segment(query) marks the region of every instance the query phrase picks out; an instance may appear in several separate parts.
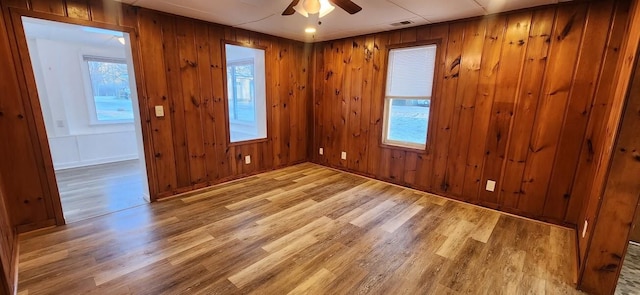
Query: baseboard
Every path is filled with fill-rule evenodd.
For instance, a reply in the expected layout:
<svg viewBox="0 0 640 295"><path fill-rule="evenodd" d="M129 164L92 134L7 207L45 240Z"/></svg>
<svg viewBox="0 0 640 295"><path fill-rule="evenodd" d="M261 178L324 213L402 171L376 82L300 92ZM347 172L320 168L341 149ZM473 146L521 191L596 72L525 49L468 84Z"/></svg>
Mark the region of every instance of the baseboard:
<svg viewBox="0 0 640 295"><path fill-rule="evenodd" d="M17 294L18 290L18 285L19 263L19 247L20 249L19 238L17 234L16 233L15 242L16 240L14 247L12 271L13 277L13 293L11 294Z"/></svg>

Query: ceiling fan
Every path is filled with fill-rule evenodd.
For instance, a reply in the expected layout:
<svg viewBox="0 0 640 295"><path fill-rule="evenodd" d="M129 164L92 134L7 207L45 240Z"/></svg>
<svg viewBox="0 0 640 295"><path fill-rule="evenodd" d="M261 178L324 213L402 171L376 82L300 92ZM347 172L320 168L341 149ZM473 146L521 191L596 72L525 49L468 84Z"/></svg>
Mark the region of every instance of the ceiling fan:
<svg viewBox="0 0 640 295"><path fill-rule="evenodd" d="M319 17L323 17L334 9L333 4L341 8L350 14L354 14L362 10L361 7L350 0L293 0L286 9L282 13L283 16L291 15L297 12L307 17L309 14L313 14L320 13Z"/></svg>

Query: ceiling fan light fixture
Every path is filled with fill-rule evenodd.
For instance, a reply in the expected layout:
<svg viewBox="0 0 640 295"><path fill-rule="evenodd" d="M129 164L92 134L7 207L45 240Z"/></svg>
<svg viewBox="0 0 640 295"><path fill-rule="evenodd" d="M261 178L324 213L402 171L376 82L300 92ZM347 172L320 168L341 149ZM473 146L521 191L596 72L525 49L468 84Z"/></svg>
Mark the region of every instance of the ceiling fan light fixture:
<svg viewBox="0 0 640 295"><path fill-rule="evenodd" d="M294 5L294 10L307 18L311 14L319 14L319 18L321 18L333 11L335 7L327 0L301 0L295 7Z"/></svg>
<svg viewBox="0 0 640 295"><path fill-rule="evenodd" d="M303 6L306 11L310 14L314 14L319 13L321 8L321 4L319 0L304 0L303 2Z"/></svg>
<svg viewBox="0 0 640 295"><path fill-rule="evenodd" d="M334 10L336 8L328 1L330 0L320 0L320 3L321 7L319 13L319 18L321 18L325 16Z"/></svg>

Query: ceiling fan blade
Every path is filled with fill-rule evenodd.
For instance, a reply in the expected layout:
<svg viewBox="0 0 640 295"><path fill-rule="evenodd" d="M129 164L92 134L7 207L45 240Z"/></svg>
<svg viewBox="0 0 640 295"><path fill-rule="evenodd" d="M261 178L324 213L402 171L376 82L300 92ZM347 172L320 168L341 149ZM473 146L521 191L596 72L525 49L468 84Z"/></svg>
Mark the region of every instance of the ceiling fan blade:
<svg viewBox="0 0 640 295"><path fill-rule="evenodd" d="M283 16L290 15L294 14L295 12L294 6L296 6L298 4L299 0L293 0L288 7L284 10L282 14Z"/></svg>
<svg viewBox="0 0 640 295"><path fill-rule="evenodd" d="M350 14L354 14L362 10L362 7L361 7L350 0L330 0L332 3L341 8Z"/></svg>

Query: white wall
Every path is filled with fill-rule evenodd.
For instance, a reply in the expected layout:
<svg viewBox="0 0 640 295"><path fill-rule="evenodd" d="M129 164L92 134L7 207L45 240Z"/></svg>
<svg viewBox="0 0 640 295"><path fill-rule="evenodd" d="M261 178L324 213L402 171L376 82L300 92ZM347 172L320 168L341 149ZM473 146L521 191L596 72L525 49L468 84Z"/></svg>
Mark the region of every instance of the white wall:
<svg viewBox="0 0 640 295"><path fill-rule="evenodd" d="M126 55L124 46L112 47L95 47L69 42L62 42L37 38L30 38L28 42L44 118L55 169L60 169L91 165L138 158L138 149L134 123L107 124L91 124L90 115L92 106L89 102L91 90L85 88L85 78L83 72L83 55L100 56L125 59Z"/></svg>

